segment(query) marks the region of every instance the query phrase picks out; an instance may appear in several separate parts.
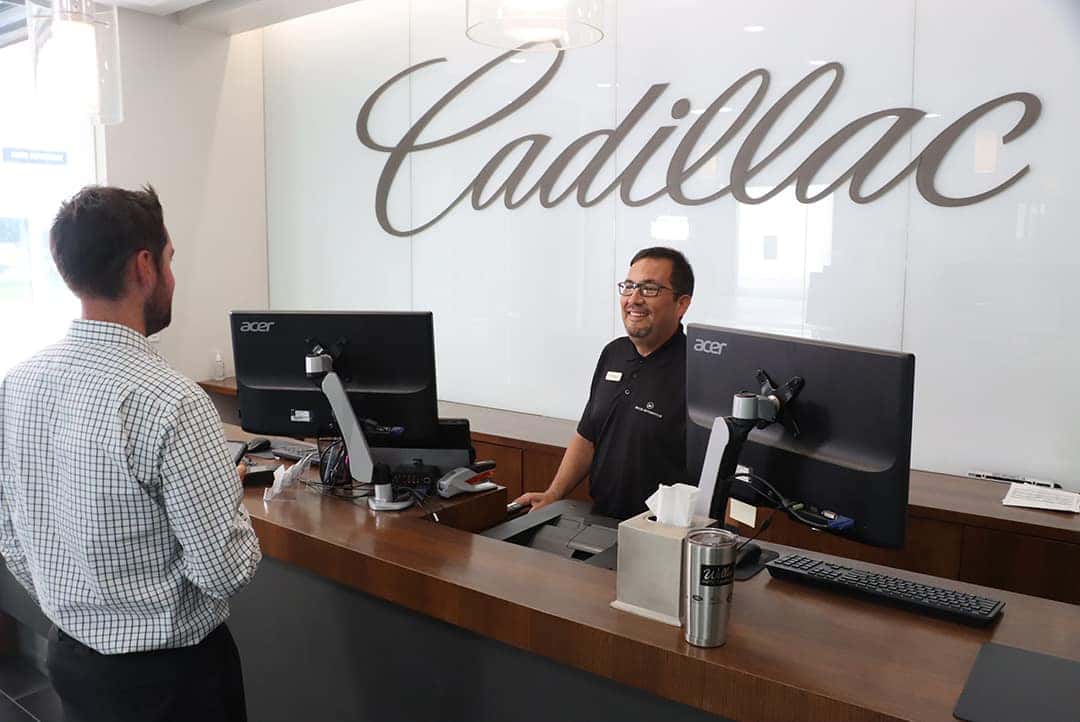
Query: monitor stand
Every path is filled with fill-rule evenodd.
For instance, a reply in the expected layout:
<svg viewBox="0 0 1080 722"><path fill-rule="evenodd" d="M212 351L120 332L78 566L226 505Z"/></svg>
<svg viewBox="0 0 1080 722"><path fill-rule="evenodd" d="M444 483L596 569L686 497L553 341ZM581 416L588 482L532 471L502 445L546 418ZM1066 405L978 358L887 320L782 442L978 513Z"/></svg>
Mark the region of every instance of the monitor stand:
<svg viewBox="0 0 1080 722"><path fill-rule="evenodd" d="M342 435L348 456L350 477L354 480L363 483L374 483L373 477L374 466L369 447L338 375L333 371L328 371L322 380L321 388L329 403ZM388 478L385 483L375 483L373 496L368 497L369 508L376 511L395 511L407 508L413 504L413 498L396 499Z"/></svg>

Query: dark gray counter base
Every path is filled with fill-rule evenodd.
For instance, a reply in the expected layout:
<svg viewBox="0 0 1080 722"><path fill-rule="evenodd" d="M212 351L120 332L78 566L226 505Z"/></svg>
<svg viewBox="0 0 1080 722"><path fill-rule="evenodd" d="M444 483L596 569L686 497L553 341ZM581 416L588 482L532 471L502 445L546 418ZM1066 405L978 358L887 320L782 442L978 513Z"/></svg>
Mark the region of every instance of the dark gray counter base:
<svg viewBox="0 0 1080 722"><path fill-rule="evenodd" d="M715 722L718 718L696 710L514 648L383 601L271 559L264 559L253 583L235 599L229 625L241 649L251 722L310 722L364 720L376 722L597 722L608 720L623 722Z"/></svg>

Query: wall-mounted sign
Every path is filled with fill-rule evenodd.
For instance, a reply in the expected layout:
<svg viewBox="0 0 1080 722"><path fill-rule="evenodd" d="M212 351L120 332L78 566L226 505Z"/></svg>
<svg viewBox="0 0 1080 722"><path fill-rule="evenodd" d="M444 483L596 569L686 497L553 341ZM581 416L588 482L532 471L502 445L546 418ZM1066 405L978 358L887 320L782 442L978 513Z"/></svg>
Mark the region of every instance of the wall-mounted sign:
<svg viewBox="0 0 1080 722"><path fill-rule="evenodd" d="M67 152L4 147L2 151L3 162L52 165L65 165L67 161Z"/></svg>
<svg viewBox="0 0 1080 722"><path fill-rule="evenodd" d="M752 179L797 141L814 124L838 92L845 72L839 63L827 63L809 73L759 116L738 150L730 167L729 184L708 195L691 197L682 185L721 151L728 142L755 118L770 82L769 71L755 68L732 83L693 122L669 159L664 187L644 193L633 187L643 167L679 126L675 124L660 126L606 187L593 189L595 179L619 146L670 86L667 82L652 85L615 128L594 130L570 142L530 188L521 188L523 179L553 137L538 132L520 136L499 148L461 193L436 216L411 228L397 228L388 216L387 201L402 164L410 154L450 144L483 131L532 102L555 77L564 60L564 52L555 53L553 61L540 78L504 107L458 132L431 141L418 141L422 132L442 110L480 78L519 51L509 51L480 67L439 98L393 146L375 141L369 130L369 119L381 96L392 86L418 70L447 59L437 58L418 63L396 74L372 93L360 110L356 123L357 136L366 147L389 154L376 188L376 215L381 228L398 237L418 233L436 224L467 197L475 210L485 209L500 199L507 209L516 209L536 197L543 207L554 207L572 196L581 207L593 206L617 190L624 205L641 206L666 195L677 203L690 206L712 202L729 194L743 204L764 203L794 183L796 198L804 204L823 199L847 182L849 196L855 203L869 203L887 193L914 171L917 191L924 199L937 206L961 206L977 203L1004 191L1028 173L1028 164L1000 184L965 198L945 196L934 183L942 161L964 131L995 108L1011 103L1023 104L1023 115L1001 141L1006 144L1024 134L1039 118L1042 102L1029 92L1013 92L987 101L968 111L934 137L899 173L876 189L864 189L865 180L891 149L927 114L911 107L890 108L869 113L846 124L813 150L790 175L762 194L753 197L747 188ZM819 77L831 76L830 84L804 119L774 148L758 158L765 137L781 116ZM883 118L893 118L892 124L866 152L836 179L815 178L841 147L865 127ZM743 88L753 88L754 96L730 125L701 156L691 161L691 153L717 114ZM597 139L604 140L584 169L557 195L554 190L565 170L584 148ZM493 176L520 147L525 151L502 184L489 188ZM671 106L671 118L682 121L690 112L690 100L680 97Z"/></svg>

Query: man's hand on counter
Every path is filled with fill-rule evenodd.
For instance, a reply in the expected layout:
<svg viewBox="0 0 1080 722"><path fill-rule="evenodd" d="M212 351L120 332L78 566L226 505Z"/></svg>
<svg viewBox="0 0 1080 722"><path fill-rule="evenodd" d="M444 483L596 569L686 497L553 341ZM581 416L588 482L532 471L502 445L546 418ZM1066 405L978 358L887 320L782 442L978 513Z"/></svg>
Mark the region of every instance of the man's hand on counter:
<svg viewBox="0 0 1080 722"><path fill-rule="evenodd" d="M558 500L547 492L530 492L522 495L513 501L516 504L528 505L531 507L529 511L535 511Z"/></svg>
<svg viewBox="0 0 1080 722"><path fill-rule="evenodd" d="M594 444L579 434L575 433L561 461L558 469L548 488L542 492L529 492L518 497L514 503L530 506L529 512L537 510L568 496L584 479L588 473L594 452Z"/></svg>

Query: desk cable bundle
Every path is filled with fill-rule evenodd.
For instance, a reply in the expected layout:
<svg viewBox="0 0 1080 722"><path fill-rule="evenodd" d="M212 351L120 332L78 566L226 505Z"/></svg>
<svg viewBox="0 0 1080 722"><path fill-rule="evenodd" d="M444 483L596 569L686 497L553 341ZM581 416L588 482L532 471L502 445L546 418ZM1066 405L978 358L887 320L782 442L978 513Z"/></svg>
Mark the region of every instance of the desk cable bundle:
<svg viewBox="0 0 1080 722"><path fill-rule="evenodd" d="M725 519L732 485L736 480L746 484L775 510L782 510L794 520L816 531L842 532L855 526L854 520L833 511L817 509L802 502L788 499L770 482L757 474L739 471L739 458L751 432L779 422L794 438L800 438L801 430L789 406L799 395L806 382L801 376L794 376L778 388L766 371L758 369L755 375L761 388L760 393L740 392L733 397L732 415L714 419L699 487L703 493L699 497L698 512L713 519ZM751 539L759 535L773 521L771 515Z"/></svg>
<svg viewBox="0 0 1080 722"><path fill-rule="evenodd" d="M410 497L415 505L422 506L429 495L429 490L423 484L394 484L394 474L387 464L373 463L372 470L372 478L370 482L359 481L350 477L349 470L349 456L343 439L339 437L317 439L318 455L320 472L318 480L305 480L304 484L319 493L364 504L375 492L376 487L383 483L393 485L395 497ZM434 479L428 486L434 487Z"/></svg>
<svg viewBox="0 0 1080 722"><path fill-rule="evenodd" d="M776 511L784 511L792 519L809 527L815 531L842 531L854 526L854 520L829 510L821 510L803 503L787 499L765 478L749 472L740 472L733 475L733 480L744 483L759 496L769 502L773 512L754 536L760 534L771 521ZM761 483L765 488L761 488L756 485Z"/></svg>

